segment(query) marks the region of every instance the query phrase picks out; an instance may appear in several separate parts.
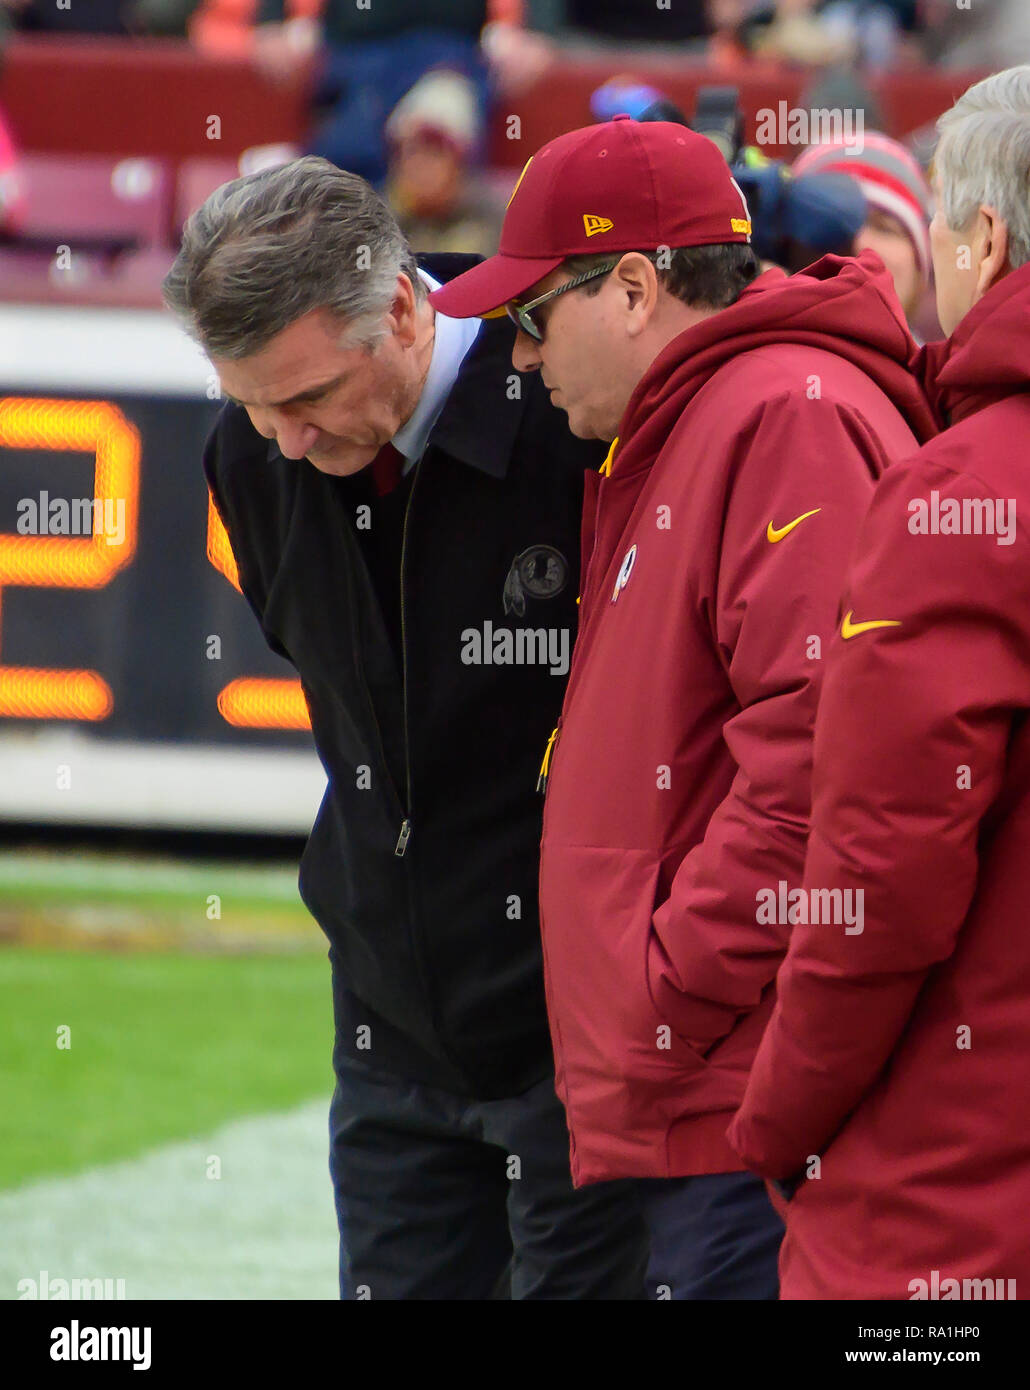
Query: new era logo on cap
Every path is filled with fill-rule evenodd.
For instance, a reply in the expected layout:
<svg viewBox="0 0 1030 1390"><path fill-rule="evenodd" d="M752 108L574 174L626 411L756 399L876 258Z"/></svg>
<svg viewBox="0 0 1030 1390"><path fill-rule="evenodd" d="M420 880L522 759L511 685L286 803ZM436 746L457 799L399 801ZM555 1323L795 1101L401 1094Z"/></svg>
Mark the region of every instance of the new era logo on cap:
<svg viewBox="0 0 1030 1390"><path fill-rule="evenodd" d="M708 138L672 122L637 122L621 115L612 121L570 132L548 143L527 162L515 186L504 219L498 254L434 291L429 301L443 313L456 317L480 316L522 296L569 257L589 253L602 244L605 253L749 241L751 226L746 201L721 153ZM583 209L619 209L618 220Z"/></svg>

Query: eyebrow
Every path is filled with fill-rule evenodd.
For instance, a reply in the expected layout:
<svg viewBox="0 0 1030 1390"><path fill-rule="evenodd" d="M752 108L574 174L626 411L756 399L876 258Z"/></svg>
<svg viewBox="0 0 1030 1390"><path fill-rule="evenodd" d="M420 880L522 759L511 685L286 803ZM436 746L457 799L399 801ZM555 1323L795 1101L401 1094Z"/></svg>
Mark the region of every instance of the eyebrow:
<svg viewBox="0 0 1030 1390"><path fill-rule="evenodd" d="M340 384L345 379L346 373L341 373L336 377L324 383L309 388L283 401L269 403L257 408L268 408L269 405L276 408L312 400L326 393ZM246 404L233 396L223 389L222 394L228 401L236 405L246 408Z"/></svg>

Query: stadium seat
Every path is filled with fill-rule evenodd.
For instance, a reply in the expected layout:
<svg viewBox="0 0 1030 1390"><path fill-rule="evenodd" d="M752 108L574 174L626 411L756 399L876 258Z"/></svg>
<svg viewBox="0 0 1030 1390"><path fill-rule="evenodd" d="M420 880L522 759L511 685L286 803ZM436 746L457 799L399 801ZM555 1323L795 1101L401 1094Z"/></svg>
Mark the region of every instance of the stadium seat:
<svg viewBox="0 0 1030 1390"><path fill-rule="evenodd" d="M52 247L59 244L111 251L131 249L140 250L167 243L171 195L169 171L164 161L141 157L114 159L104 156L25 153L22 164L26 204L17 242Z"/></svg>
<svg viewBox="0 0 1030 1390"><path fill-rule="evenodd" d="M14 246L0 243L0 302L42 303L55 302L94 302L97 297L103 297L109 258L98 252L74 250L67 268L58 269L52 247L49 252L41 247Z"/></svg>
<svg viewBox="0 0 1030 1390"><path fill-rule="evenodd" d="M198 208L216 188L239 175L238 161L228 157L197 156L185 159L180 164L176 190L172 230L174 238L178 239L183 225L190 214Z"/></svg>

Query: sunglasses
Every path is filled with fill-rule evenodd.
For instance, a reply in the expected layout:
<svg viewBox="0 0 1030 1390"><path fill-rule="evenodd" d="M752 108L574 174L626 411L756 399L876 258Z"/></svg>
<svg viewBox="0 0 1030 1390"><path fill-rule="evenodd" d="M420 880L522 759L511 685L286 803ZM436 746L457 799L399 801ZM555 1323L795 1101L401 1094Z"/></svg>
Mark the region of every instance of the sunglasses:
<svg viewBox="0 0 1030 1390"><path fill-rule="evenodd" d="M591 270L574 277L525 304L520 304L516 301L510 301L505 306L507 314L517 326L536 342L543 342L545 329L532 318L533 313L543 305L559 296L592 280L609 274L619 262L615 260L608 264Z"/></svg>

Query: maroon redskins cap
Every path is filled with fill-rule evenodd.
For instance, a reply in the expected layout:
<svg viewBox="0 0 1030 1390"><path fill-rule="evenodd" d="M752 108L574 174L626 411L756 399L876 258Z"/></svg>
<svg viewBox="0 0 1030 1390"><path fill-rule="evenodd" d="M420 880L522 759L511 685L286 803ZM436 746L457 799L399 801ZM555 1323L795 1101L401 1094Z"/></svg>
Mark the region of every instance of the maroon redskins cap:
<svg viewBox="0 0 1030 1390"><path fill-rule="evenodd" d="M747 203L720 151L708 138L674 122L639 122L621 114L610 121L563 134L545 145L526 164L512 194L503 223L498 253L431 293L429 302L445 315L460 318L484 316L522 295L570 256L750 241L751 225Z"/></svg>

